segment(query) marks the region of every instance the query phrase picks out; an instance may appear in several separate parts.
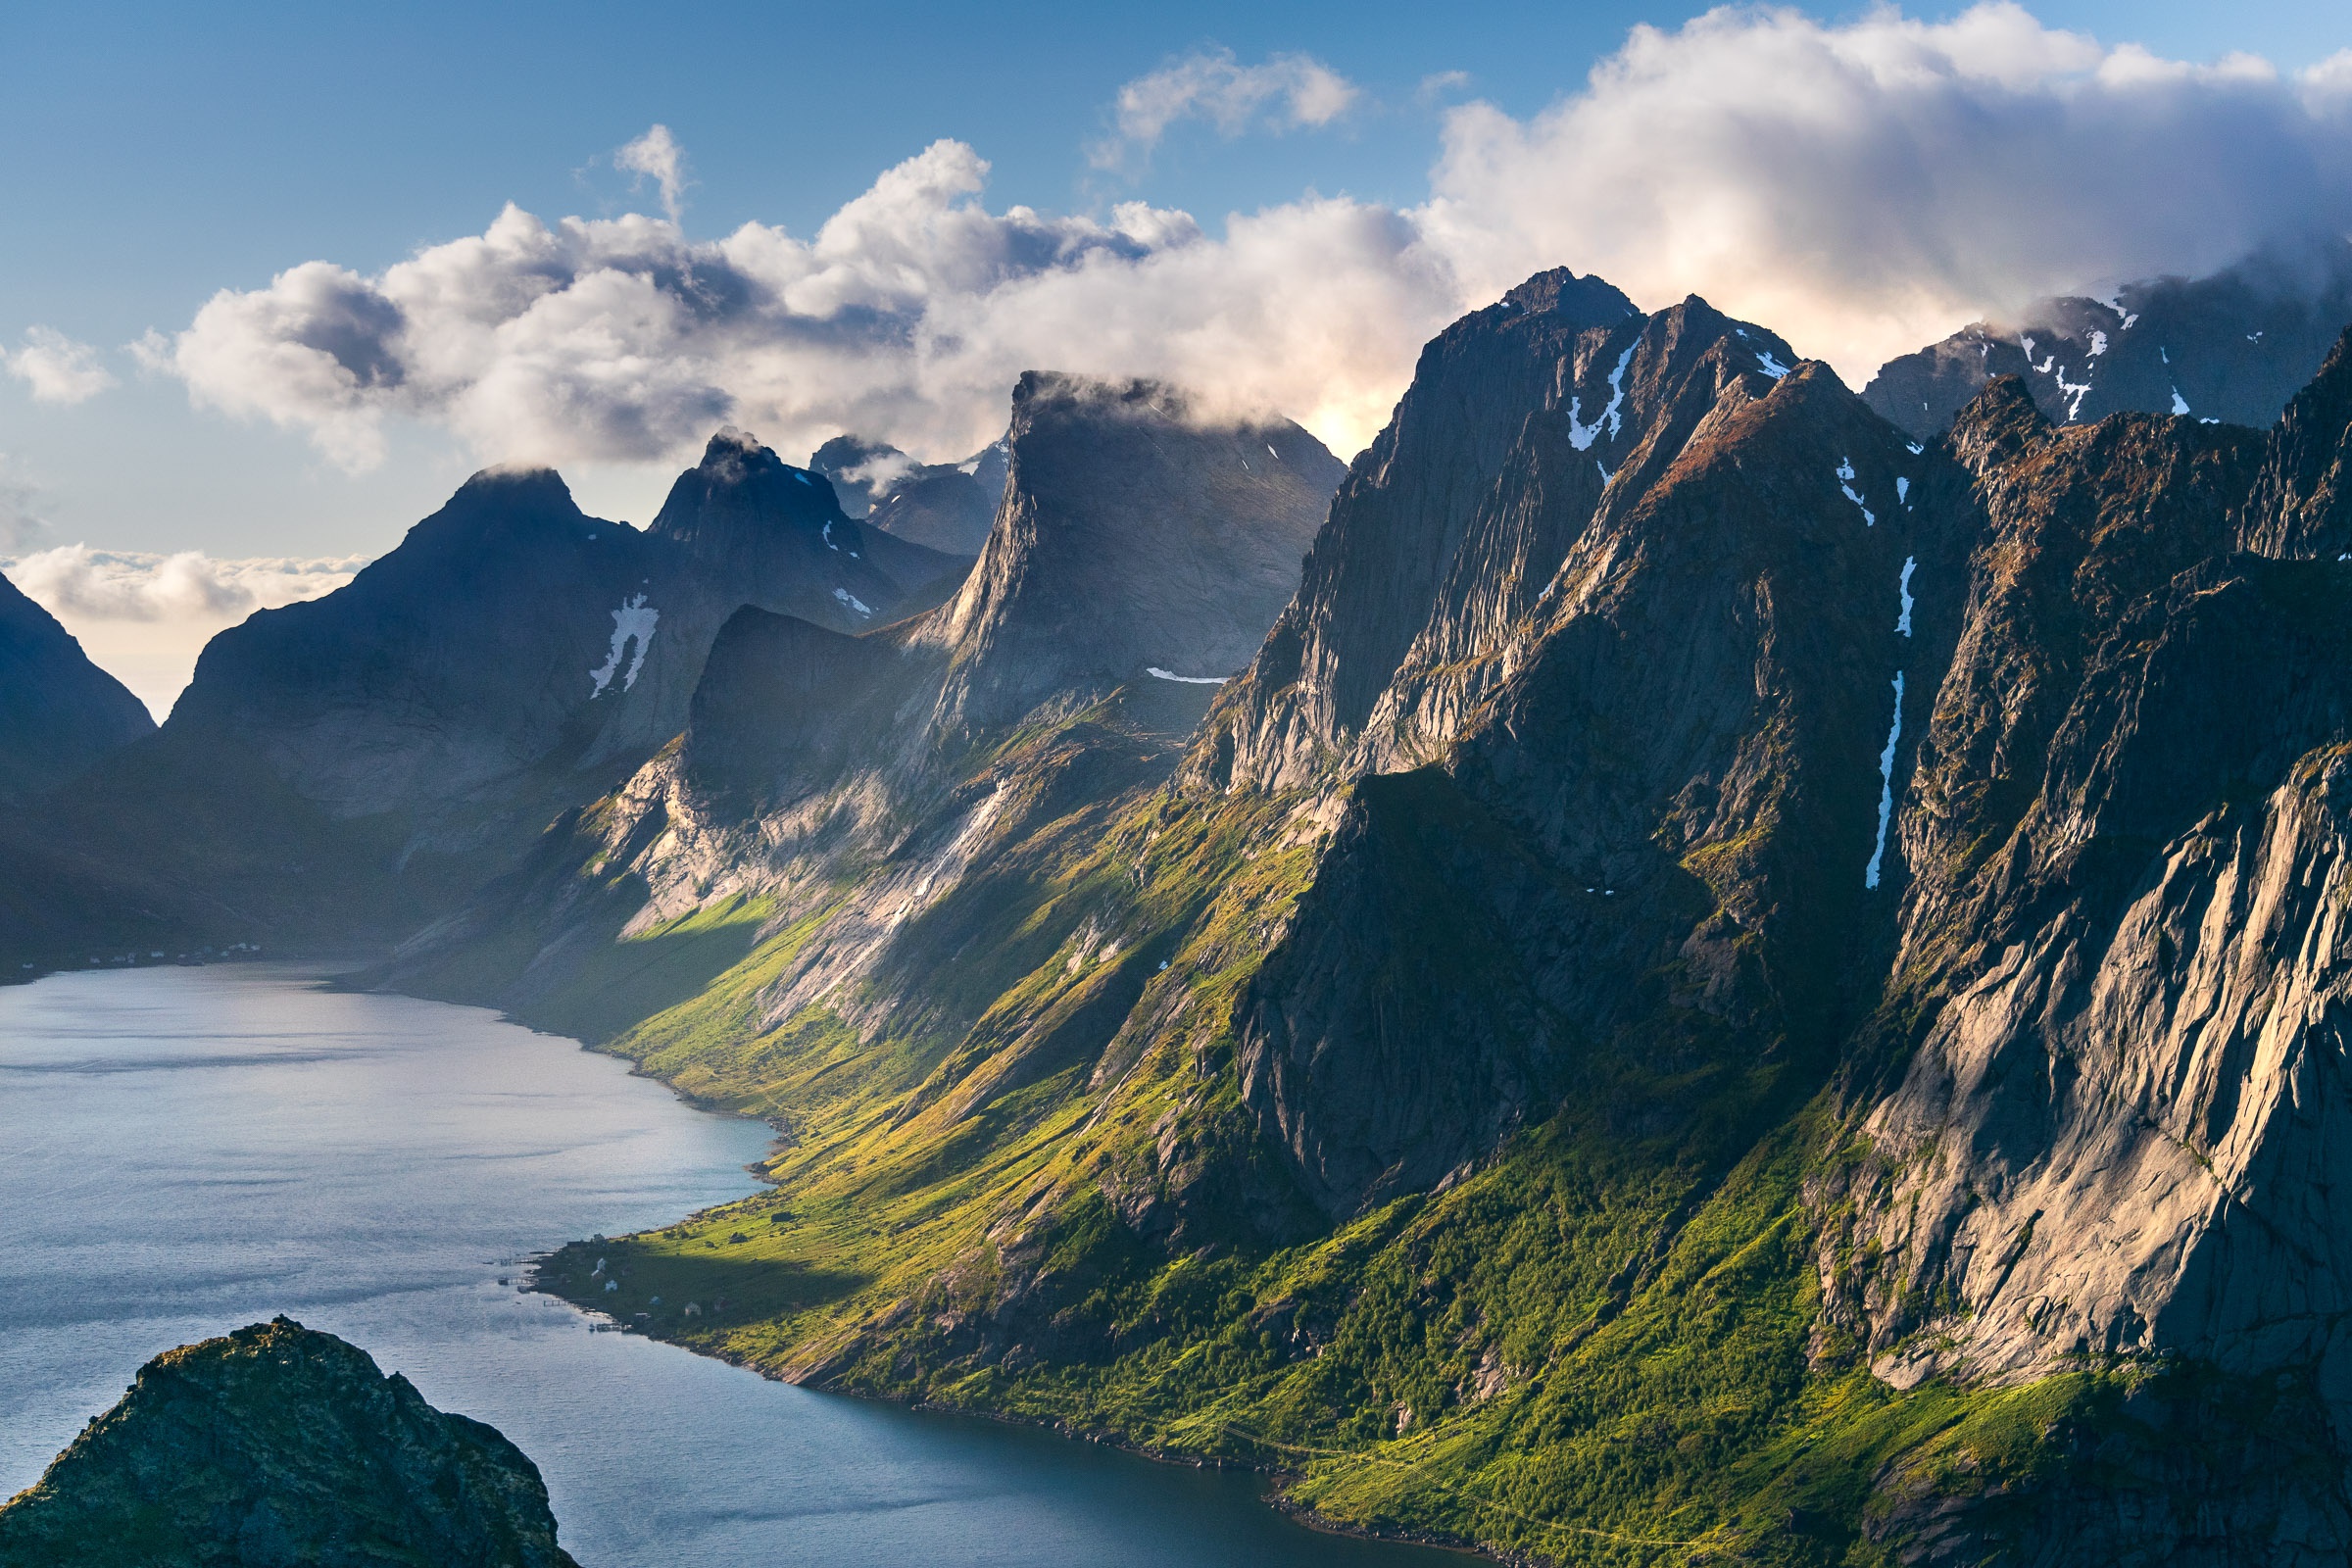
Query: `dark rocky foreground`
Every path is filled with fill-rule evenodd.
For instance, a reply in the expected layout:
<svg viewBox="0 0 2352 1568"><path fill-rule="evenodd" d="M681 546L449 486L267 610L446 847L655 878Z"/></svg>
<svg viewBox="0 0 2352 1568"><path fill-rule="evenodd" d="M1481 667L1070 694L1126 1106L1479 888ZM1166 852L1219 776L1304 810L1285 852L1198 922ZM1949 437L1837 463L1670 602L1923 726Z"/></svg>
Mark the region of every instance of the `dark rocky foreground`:
<svg viewBox="0 0 2352 1568"><path fill-rule="evenodd" d="M487 1424L435 1409L400 1375L384 1376L360 1348L283 1317L164 1353L142 1367L129 1391L57 1457L39 1483L0 1507L0 1564L8 1568L382 1568L396 1563L455 1568L575 1568L562 1547L540 1472L520 1450Z"/></svg>

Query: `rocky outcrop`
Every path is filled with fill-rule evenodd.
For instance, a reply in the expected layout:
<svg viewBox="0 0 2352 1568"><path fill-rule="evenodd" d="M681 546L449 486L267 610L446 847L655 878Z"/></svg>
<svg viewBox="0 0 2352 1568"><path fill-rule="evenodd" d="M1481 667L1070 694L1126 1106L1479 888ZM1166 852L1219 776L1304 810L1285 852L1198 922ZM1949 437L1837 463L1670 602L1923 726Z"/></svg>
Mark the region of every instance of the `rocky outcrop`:
<svg viewBox="0 0 2352 1568"><path fill-rule="evenodd" d="M0 798L38 793L76 778L103 756L154 732L156 726L144 707L126 688L92 662L74 638L45 610L0 576Z"/></svg>
<svg viewBox="0 0 2352 1568"><path fill-rule="evenodd" d="M939 600L938 592L923 598L924 589L945 579L949 588L965 571L970 552L950 555L851 520L824 475L786 465L755 437L729 427L711 438L701 465L679 477L647 533L676 542L717 581L732 583L740 601L844 631L869 630Z"/></svg>
<svg viewBox="0 0 2352 1568"><path fill-rule="evenodd" d="M368 1567L389 1562L431 1563L449 1568L571 1568L573 1559L560 1547L545 1486L533 1463L493 1427L431 1407L402 1376L383 1376L364 1350L281 1317L160 1355L141 1369L122 1400L91 1422L33 1487L0 1507L0 1563L10 1568L193 1568L203 1565Z"/></svg>
<svg viewBox="0 0 2352 1568"><path fill-rule="evenodd" d="M2204 421L2266 427L2312 376L2352 318L2352 248L2339 238L2297 250L2265 253L2213 276L2192 280L2171 276L2126 285L2105 300L2066 297L2042 300L2005 322L1976 322L1951 337L1884 365L1862 394L1875 410L1920 440L1939 435L1984 387L2000 376L2019 376L2046 417L2057 423L2091 423L2119 411L2188 416Z"/></svg>

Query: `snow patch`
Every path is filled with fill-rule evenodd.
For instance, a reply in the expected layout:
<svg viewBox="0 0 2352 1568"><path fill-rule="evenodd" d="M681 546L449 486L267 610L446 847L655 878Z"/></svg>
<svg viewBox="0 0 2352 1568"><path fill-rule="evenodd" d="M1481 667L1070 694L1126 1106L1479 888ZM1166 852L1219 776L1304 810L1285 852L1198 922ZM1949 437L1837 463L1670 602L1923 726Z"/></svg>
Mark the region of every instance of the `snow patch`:
<svg viewBox="0 0 2352 1568"><path fill-rule="evenodd" d="M795 469L795 476L803 485L812 485L813 482L808 472Z"/></svg>
<svg viewBox="0 0 2352 1568"><path fill-rule="evenodd" d="M1835 475L1840 482L1840 489L1844 496L1861 511L1866 526L1875 526L1875 516L1863 499L1851 485L1857 474L1850 461L1850 457L1842 458Z"/></svg>
<svg viewBox="0 0 2352 1568"><path fill-rule="evenodd" d="M2175 386L2172 390L2172 414L2176 416L2186 416L2190 414L2190 407Z"/></svg>
<svg viewBox="0 0 2352 1568"><path fill-rule="evenodd" d="M1184 676L1156 666L1147 666L1147 674L1154 678L1178 683L1221 685L1232 677L1194 677Z"/></svg>
<svg viewBox="0 0 2352 1568"><path fill-rule="evenodd" d="M1613 476L1609 470L1596 461L1595 465L1600 476L1601 482L1604 488L1612 482Z"/></svg>
<svg viewBox="0 0 2352 1568"><path fill-rule="evenodd" d="M1764 373L1777 380L1788 374L1791 368L1778 361L1776 357L1768 351L1760 351L1755 356Z"/></svg>
<svg viewBox="0 0 2352 1568"><path fill-rule="evenodd" d="M1910 482L1907 476L1898 476L1896 480L1898 503L1908 509L1907 494Z"/></svg>
<svg viewBox="0 0 2352 1568"><path fill-rule="evenodd" d="M1912 637L1912 618L1915 601L1910 589L1910 583L1916 567L1916 557L1907 557L1901 571L1898 583L1900 611L1895 630L1906 638Z"/></svg>
<svg viewBox="0 0 2352 1568"><path fill-rule="evenodd" d="M1887 741L1881 757L1882 794L1879 809L1876 845L1865 871L1864 882L1866 889L1875 889L1880 885L1883 860L1891 815L1891 775L1901 728L1901 708L1904 691L1904 673L1898 670L1893 677L1894 710Z"/></svg>
<svg viewBox="0 0 2352 1568"><path fill-rule="evenodd" d="M1623 378L1638 344L1638 339L1623 351L1608 378L1611 394L1610 400L1590 425L1580 422L1581 399L1571 398L1569 436L1572 446L1580 452L1590 450L1605 424L1612 440L1620 433L1622 417L1621 409L1624 396Z"/></svg>
<svg viewBox="0 0 2352 1568"><path fill-rule="evenodd" d="M2021 336L2021 347L2030 364L2035 351L2036 341L2033 336Z"/></svg>
<svg viewBox="0 0 2352 1568"><path fill-rule="evenodd" d="M1919 442L1908 443L1908 451L1913 455L1920 455L1924 454L1924 445Z"/></svg>
<svg viewBox="0 0 2352 1568"><path fill-rule="evenodd" d="M1274 457L1278 461L1280 461L1278 452L1269 444L1265 447L1270 456Z"/></svg>
<svg viewBox="0 0 2352 1568"><path fill-rule="evenodd" d="M2094 329L2090 332L2088 354L2092 357L2097 357L2107 352L2109 341L2104 331Z"/></svg>
<svg viewBox="0 0 2352 1568"><path fill-rule="evenodd" d="M871 609L845 589L836 587L833 591L834 598L862 616L870 617L874 612Z"/></svg>
<svg viewBox="0 0 2352 1568"><path fill-rule="evenodd" d="M622 654L634 643L633 655L621 678L623 691L631 689L640 672L659 620L659 612L646 604L647 595L639 592L612 612L613 626L607 660L602 666L589 672L593 684L591 700L602 695L621 668Z"/></svg>
<svg viewBox="0 0 2352 1568"><path fill-rule="evenodd" d="M832 539L832 525L829 520L824 523L822 531L822 539L828 548L838 551L839 547Z"/></svg>
<svg viewBox="0 0 2352 1568"><path fill-rule="evenodd" d="M2137 313L2129 313L2124 315L2121 323L2121 330L2130 330L2139 318Z"/></svg>

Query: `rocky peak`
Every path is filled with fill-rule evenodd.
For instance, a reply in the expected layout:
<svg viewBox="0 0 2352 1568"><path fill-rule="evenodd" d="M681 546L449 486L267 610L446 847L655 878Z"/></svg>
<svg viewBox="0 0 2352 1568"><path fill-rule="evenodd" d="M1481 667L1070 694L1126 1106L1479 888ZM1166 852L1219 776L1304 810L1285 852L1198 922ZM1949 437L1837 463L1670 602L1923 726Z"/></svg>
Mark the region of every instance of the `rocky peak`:
<svg viewBox="0 0 2352 1568"><path fill-rule="evenodd" d="M1392 420L1350 472L1305 564L1301 586L1247 676L1225 697L1201 755L1202 779L1279 788L1300 784L1362 751L1354 766L1388 766L1434 755L1500 667L1494 663L1515 625L1542 595L1606 494L1637 495L1664 471L1724 395L1760 398L1798 359L1776 334L1725 318L1697 298L1645 318L1609 285L1560 272L1542 274L1501 303L1461 318L1429 344Z"/></svg>
<svg viewBox="0 0 2352 1568"><path fill-rule="evenodd" d="M1148 381L1113 382L1029 371L1014 389L1006 495L979 564L937 626L952 659L940 718L951 733L1016 720L1038 704L1142 680L1215 684L1243 667L1297 584L1299 559L1344 469L1317 439L1286 418L1212 410L1185 390Z"/></svg>
<svg viewBox="0 0 2352 1568"><path fill-rule="evenodd" d="M282 1317L161 1354L141 1368L127 1393L60 1454L37 1484L0 1508L0 1562L75 1564L93 1568L187 1568L216 1563L305 1563L339 1568L397 1561L507 1568L574 1568L561 1546L541 1474L522 1452L488 1424L433 1409L401 1375L384 1376L364 1350Z"/></svg>

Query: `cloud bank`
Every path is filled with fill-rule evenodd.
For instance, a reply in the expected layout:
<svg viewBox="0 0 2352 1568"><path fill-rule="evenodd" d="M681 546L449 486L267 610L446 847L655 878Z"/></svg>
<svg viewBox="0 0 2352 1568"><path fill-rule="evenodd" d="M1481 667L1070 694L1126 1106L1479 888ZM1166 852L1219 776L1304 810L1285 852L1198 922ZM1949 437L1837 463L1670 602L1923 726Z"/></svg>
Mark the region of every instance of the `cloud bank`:
<svg viewBox="0 0 2352 1568"><path fill-rule="evenodd" d="M100 551L78 544L36 552L2 564L16 585L62 619L146 621L195 620L227 624L254 611L318 597L343 585L368 562L366 557L305 559L273 558L217 561L195 551L168 554Z"/></svg>
<svg viewBox="0 0 2352 1568"><path fill-rule="evenodd" d="M337 461L361 467L381 457L384 420L409 417L455 429L487 460L676 462L729 418L801 451L845 428L935 461L966 454L1001 431L1009 382L1024 368L1169 376L1235 403L1282 409L1348 453L1378 428L1433 331L1542 267L1600 272L1651 309L1692 293L1774 327L1858 383L1883 360L2026 298L2165 271L2203 272L2273 240L2352 230L2352 52L2291 76L2248 56L2193 67L2044 26L2012 3L1927 24L1885 9L1838 26L1781 10L1717 10L1671 33L1642 26L1575 92L1524 121L1479 102L1448 110L1426 202L1403 209L1319 196L1229 219L1216 236L1185 213L1128 202L1096 219L984 205L987 165L971 147L942 140L888 172L807 239L759 222L708 241L653 217L546 221L510 206L483 234L429 248L374 276L314 260L259 288L219 293L180 333L149 338L144 358L183 379L198 403L305 430ZM1206 55L1129 84L1115 105L1122 140L1144 147L1185 117L1223 126L1341 113L1348 83L1318 84L1300 59L1252 67Z"/></svg>
<svg viewBox="0 0 2352 1568"><path fill-rule="evenodd" d="M71 406L84 402L116 384L115 378L99 362L99 350L44 325L27 328L23 345L12 353L0 353L0 362L11 375L26 383L35 401Z"/></svg>

